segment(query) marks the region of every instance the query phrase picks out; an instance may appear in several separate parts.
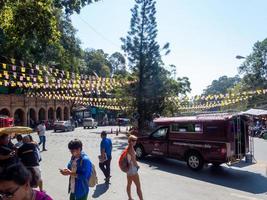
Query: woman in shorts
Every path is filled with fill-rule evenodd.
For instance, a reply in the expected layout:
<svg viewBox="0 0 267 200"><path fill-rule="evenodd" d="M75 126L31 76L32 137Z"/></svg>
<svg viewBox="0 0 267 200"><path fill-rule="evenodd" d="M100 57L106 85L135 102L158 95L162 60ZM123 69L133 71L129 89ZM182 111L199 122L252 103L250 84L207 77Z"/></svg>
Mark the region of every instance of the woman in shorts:
<svg viewBox="0 0 267 200"><path fill-rule="evenodd" d="M140 200L143 200L143 197L141 188L140 179L138 173L139 166L138 165L136 159L136 153L134 149L135 144L136 146L137 137L133 135L130 135L128 139L128 150L127 157L129 165L129 169L127 172L127 192L129 200L133 200L131 193L131 186L133 181L136 186L138 196Z"/></svg>

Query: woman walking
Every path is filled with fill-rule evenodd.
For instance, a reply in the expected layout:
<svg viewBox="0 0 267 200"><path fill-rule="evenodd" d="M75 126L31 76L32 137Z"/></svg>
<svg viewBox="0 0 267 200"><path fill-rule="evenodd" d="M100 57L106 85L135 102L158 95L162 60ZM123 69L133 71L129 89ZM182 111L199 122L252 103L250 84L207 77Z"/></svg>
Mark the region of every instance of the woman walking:
<svg viewBox="0 0 267 200"><path fill-rule="evenodd" d="M137 192L137 193L140 200L143 200L143 197L141 187L140 179L138 173L139 166L138 165L136 159L136 153L134 149L135 144L136 146L137 137L133 135L130 135L128 139L128 148L127 157L129 165L129 169L127 172L127 192L129 200L133 200L131 193L131 186L133 181L136 186Z"/></svg>

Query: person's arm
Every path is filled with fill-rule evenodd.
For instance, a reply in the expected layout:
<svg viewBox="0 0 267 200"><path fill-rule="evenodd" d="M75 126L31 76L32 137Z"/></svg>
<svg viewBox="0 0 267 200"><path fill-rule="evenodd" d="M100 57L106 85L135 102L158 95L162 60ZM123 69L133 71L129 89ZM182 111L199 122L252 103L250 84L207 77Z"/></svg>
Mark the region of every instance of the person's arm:
<svg viewBox="0 0 267 200"><path fill-rule="evenodd" d="M102 140L100 147L101 145L101 153L100 151L101 155L101 158L104 160L106 156L105 155L105 148L104 143Z"/></svg>

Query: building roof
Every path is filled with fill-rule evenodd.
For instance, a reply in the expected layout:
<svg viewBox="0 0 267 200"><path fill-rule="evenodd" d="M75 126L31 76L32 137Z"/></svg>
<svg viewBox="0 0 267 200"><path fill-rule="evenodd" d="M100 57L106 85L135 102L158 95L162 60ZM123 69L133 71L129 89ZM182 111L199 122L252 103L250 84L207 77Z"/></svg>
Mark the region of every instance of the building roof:
<svg viewBox="0 0 267 200"><path fill-rule="evenodd" d="M156 123L166 123L181 122L200 121L225 121L233 117L234 115L235 114L223 113L217 113L215 114L202 114L194 116L190 116L172 117L164 117L158 118L153 121Z"/></svg>
<svg viewBox="0 0 267 200"><path fill-rule="evenodd" d="M267 115L267 110L259 109L250 109L244 112L241 112L242 115L251 115L258 116Z"/></svg>

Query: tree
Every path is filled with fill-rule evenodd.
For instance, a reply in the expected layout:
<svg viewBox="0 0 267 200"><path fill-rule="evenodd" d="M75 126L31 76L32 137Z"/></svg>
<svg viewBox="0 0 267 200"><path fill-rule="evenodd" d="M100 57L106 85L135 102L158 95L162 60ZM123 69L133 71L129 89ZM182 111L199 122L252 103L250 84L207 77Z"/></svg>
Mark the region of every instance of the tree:
<svg viewBox="0 0 267 200"><path fill-rule="evenodd" d="M104 51L102 50L87 49L84 53L84 59L86 67L84 73L93 75L97 74L98 76L105 77L110 77L111 73L111 65L108 60L108 54L104 53Z"/></svg>
<svg viewBox="0 0 267 200"><path fill-rule="evenodd" d="M250 89L265 88L267 87L266 79L267 75L267 39L264 39L266 40L256 42L253 47L252 53L248 56L247 56L245 61L239 68L240 73L244 74L244 78L243 78L245 85L244 85L246 89Z"/></svg>
<svg viewBox="0 0 267 200"><path fill-rule="evenodd" d="M33 52L39 52L44 51L47 45L53 44L58 42L60 37L60 33L58 29L57 19L56 18L52 0L37 0L35 1L6 1L0 9L0 18L4 20L0 20L0 27L2 34L2 38L4 38L2 53L7 56L11 56L17 59L23 59L25 55L30 58Z"/></svg>
<svg viewBox="0 0 267 200"><path fill-rule="evenodd" d="M144 126L144 122L151 119L154 112L161 112L164 107L164 102L166 90L165 91L164 85L167 78L167 72L163 67L164 65L162 61L160 51L162 50L156 40L157 36L157 25L155 16L156 12L155 4L156 4L155 0L135 0L136 4L132 10L132 16L130 25L130 29L127 36L121 39L123 43L122 48L127 55L130 67L133 72L137 77L137 81L133 88L131 96L137 98L134 104L139 114L138 127L141 131ZM166 44L162 49L167 49L167 53L169 52L168 48L170 44Z"/></svg>
<svg viewBox="0 0 267 200"><path fill-rule="evenodd" d="M229 89L233 88L235 85L241 81L240 77L237 75L238 76L231 77L223 76L221 77L217 80L213 80L211 85L208 86L207 89L204 90L204 95L215 94L223 94L227 93Z"/></svg>
<svg viewBox="0 0 267 200"><path fill-rule="evenodd" d="M68 0L54 0L54 6L61 9L64 9L66 14L69 15L73 14L75 12L79 14L81 9L85 6L91 4L91 3L99 1L99 0Z"/></svg>
<svg viewBox="0 0 267 200"><path fill-rule="evenodd" d="M112 69L112 74L125 74L126 72L126 62L125 58L121 53L117 52L113 53L109 58L109 61L111 65Z"/></svg>
<svg viewBox="0 0 267 200"><path fill-rule="evenodd" d="M252 53L248 56L246 58L242 65L239 68L240 73L244 74L244 76L242 80L242 91L254 91L258 89L266 89L267 87L266 79L267 77L267 38L262 41L257 41L254 45L252 51ZM261 94L263 95L258 95L254 97L248 101L248 107L253 107L262 105L267 103L265 94Z"/></svg>

